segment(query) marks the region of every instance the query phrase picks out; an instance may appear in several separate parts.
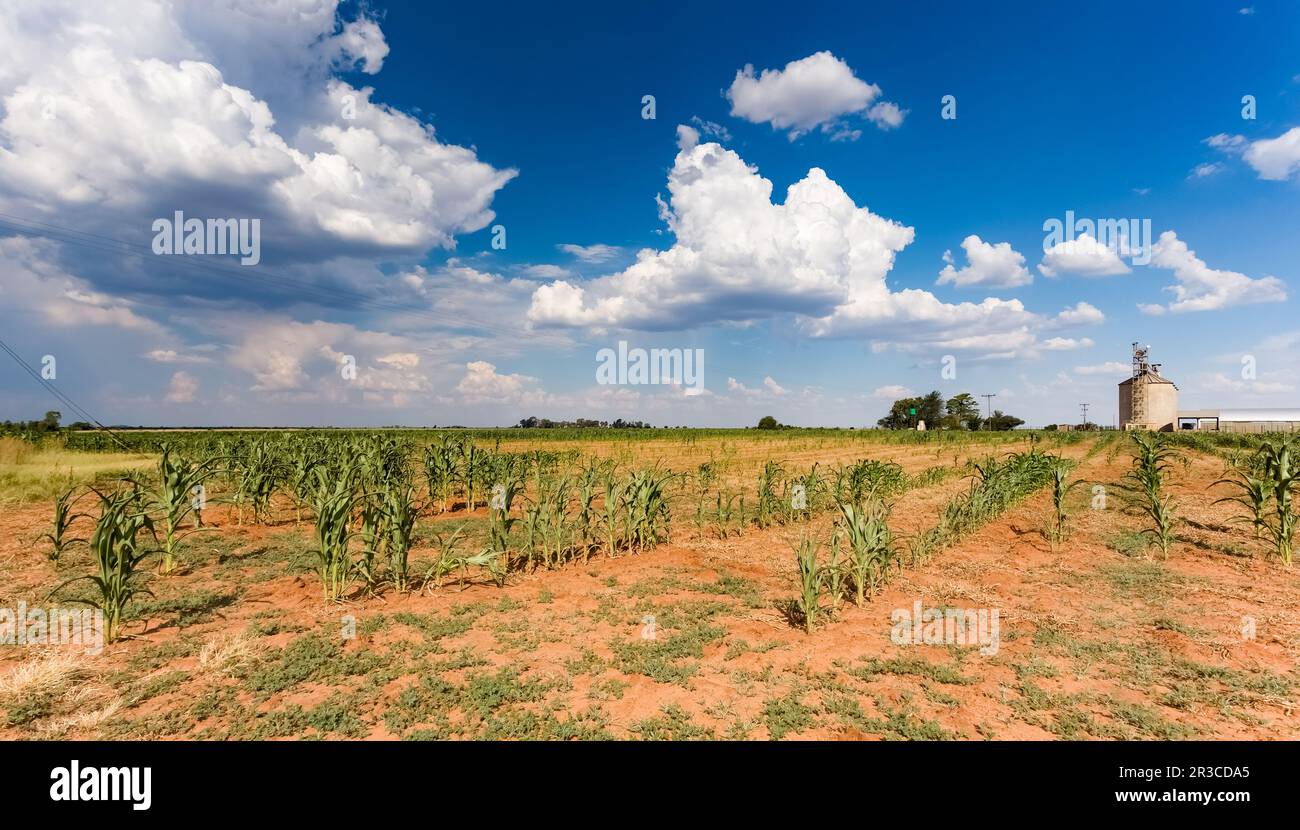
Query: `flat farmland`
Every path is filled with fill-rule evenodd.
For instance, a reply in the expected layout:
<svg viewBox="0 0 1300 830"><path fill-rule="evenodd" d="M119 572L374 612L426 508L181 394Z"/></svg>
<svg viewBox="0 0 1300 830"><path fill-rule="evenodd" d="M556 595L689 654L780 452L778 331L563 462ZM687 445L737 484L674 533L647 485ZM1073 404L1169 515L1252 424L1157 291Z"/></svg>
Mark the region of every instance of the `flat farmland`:
<svg viewBox="0 0 1300 830"><path fill-rule="evenodd" d="M479 430L199 434L123 433L127 446L10 447L0 458L0 608L96 608L121 621L101 648L27 642L0 646L0 737L11 739L733 739L740 740L1295 739L1300 627L1300 575L1251 516L1228 479L1256 470L1260 447L1170 440L1158 487L1170 515L1153 517L1133 483L1143 448L1117 433L945 433L761 430ZM109 594L95 580L108 562L128 592ZM54 523L58 502L68 507L62 529Z"/></svg>

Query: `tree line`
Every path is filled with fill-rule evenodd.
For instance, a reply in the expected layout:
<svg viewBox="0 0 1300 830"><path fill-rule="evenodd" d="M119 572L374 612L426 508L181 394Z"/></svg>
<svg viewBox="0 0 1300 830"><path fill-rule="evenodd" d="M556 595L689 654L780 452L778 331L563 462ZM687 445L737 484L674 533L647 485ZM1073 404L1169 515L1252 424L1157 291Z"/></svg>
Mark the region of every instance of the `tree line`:
<svg viewBox="0 0 1300 830"><path fill-rule="evenodd" d="M914 429L920 421L924 421L927 429L980 430L1004 431L1013 429L1026 423L1021 419L995 409L987 419L981 416L978 402L970 393L962 392L946 400L937 389L924 396L903 398L894 401L888 414L876 422L879 427L887 429Z"/></svg>

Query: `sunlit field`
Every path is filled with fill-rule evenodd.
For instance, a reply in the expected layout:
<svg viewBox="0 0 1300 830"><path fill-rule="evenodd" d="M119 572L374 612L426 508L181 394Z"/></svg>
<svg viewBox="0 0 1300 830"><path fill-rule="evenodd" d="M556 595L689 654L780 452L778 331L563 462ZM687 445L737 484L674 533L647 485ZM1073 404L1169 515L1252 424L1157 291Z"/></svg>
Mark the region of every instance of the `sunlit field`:
<svg viewBox="0 0 1300 830"><path fill-rule="evenodd" d="M100 615L102 643L0 645L0 709L7 738L167 739L364 738L447 739L1081 739L1296 738L1296 666L1300 651L1300 580L1290 558L1294 529L1290 446L1270 437L1024 431L994 433L825 430L555 430L350 430L101 432L0 439L0 607L89 609Z"/></svg>

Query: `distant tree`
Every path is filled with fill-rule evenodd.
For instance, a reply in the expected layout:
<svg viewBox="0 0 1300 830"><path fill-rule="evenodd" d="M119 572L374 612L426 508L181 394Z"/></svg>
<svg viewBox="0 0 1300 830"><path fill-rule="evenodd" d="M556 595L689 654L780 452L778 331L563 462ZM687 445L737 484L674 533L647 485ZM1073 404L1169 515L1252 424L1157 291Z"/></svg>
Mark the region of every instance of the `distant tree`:
<svg viewBox="0 0 1300 830"><path fill-rule="evenodd" d="M756 428L763 429L776 429L781 426L773 416L768 415L761 417Z"/></svg>
<svg viewBox="0 0 1300 830"><path fill-rule="evenodd" d="M888 429L910 429L915 427L918 421L924 420L929 428L941 427L944 408L944 401L940 392L934 391L922 397L912 397L895 400L888 414L877 422L880 427Z"/></svg>
<svg viewBox="0 0 1300 830"><path fill-rule="evenodd" d="M1005 431L1013 429L1024 424L1023 420L1013 416L1004 414L1001 410L994 410L993 415L984 423L987 429L995 431Z"/></svg>
<svg viewBox="0 0 1300 830"><path fill-rule="evenodd" d="M44 416L42 423L45 431L55 431L59 429L59 424L62 417L60 411L47 411Z"/></svg>
<svg viewBox="0 0 1300 830"><path fill-rule="evenodd" d="M949 398L946 404L946 414L944 420L944 426L951 429L977 429L981 420L978 403L970 393L964 392Z"/></svg>
<svg viewBox="0 0 1300 830"><path fill-rule="evenodd" d="M921 399L913 397L900 399L894 402L886 416L878 420L877 425L886 429L907 429L913 426L916 415L912 414L914 410L919 411Z"/></svg>

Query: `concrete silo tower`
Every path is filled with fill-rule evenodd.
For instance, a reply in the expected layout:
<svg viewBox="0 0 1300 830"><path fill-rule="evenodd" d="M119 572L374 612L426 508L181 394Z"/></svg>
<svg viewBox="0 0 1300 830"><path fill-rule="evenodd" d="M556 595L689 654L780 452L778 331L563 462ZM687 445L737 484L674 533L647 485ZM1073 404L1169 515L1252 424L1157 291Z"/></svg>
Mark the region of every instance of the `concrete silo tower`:
<svg viewBox="0 0 1300 830"><path fill-rule="evenodd" d="M1175 429L1178 417L1177 387L1172 381L1160 375L1160 365L1148 362L1149 347L1142 347L1133 342L1132 376L1119 384L1119 410L1120 428L1126 430L1132 429L1160 431L1171 431Z"/></svg>

